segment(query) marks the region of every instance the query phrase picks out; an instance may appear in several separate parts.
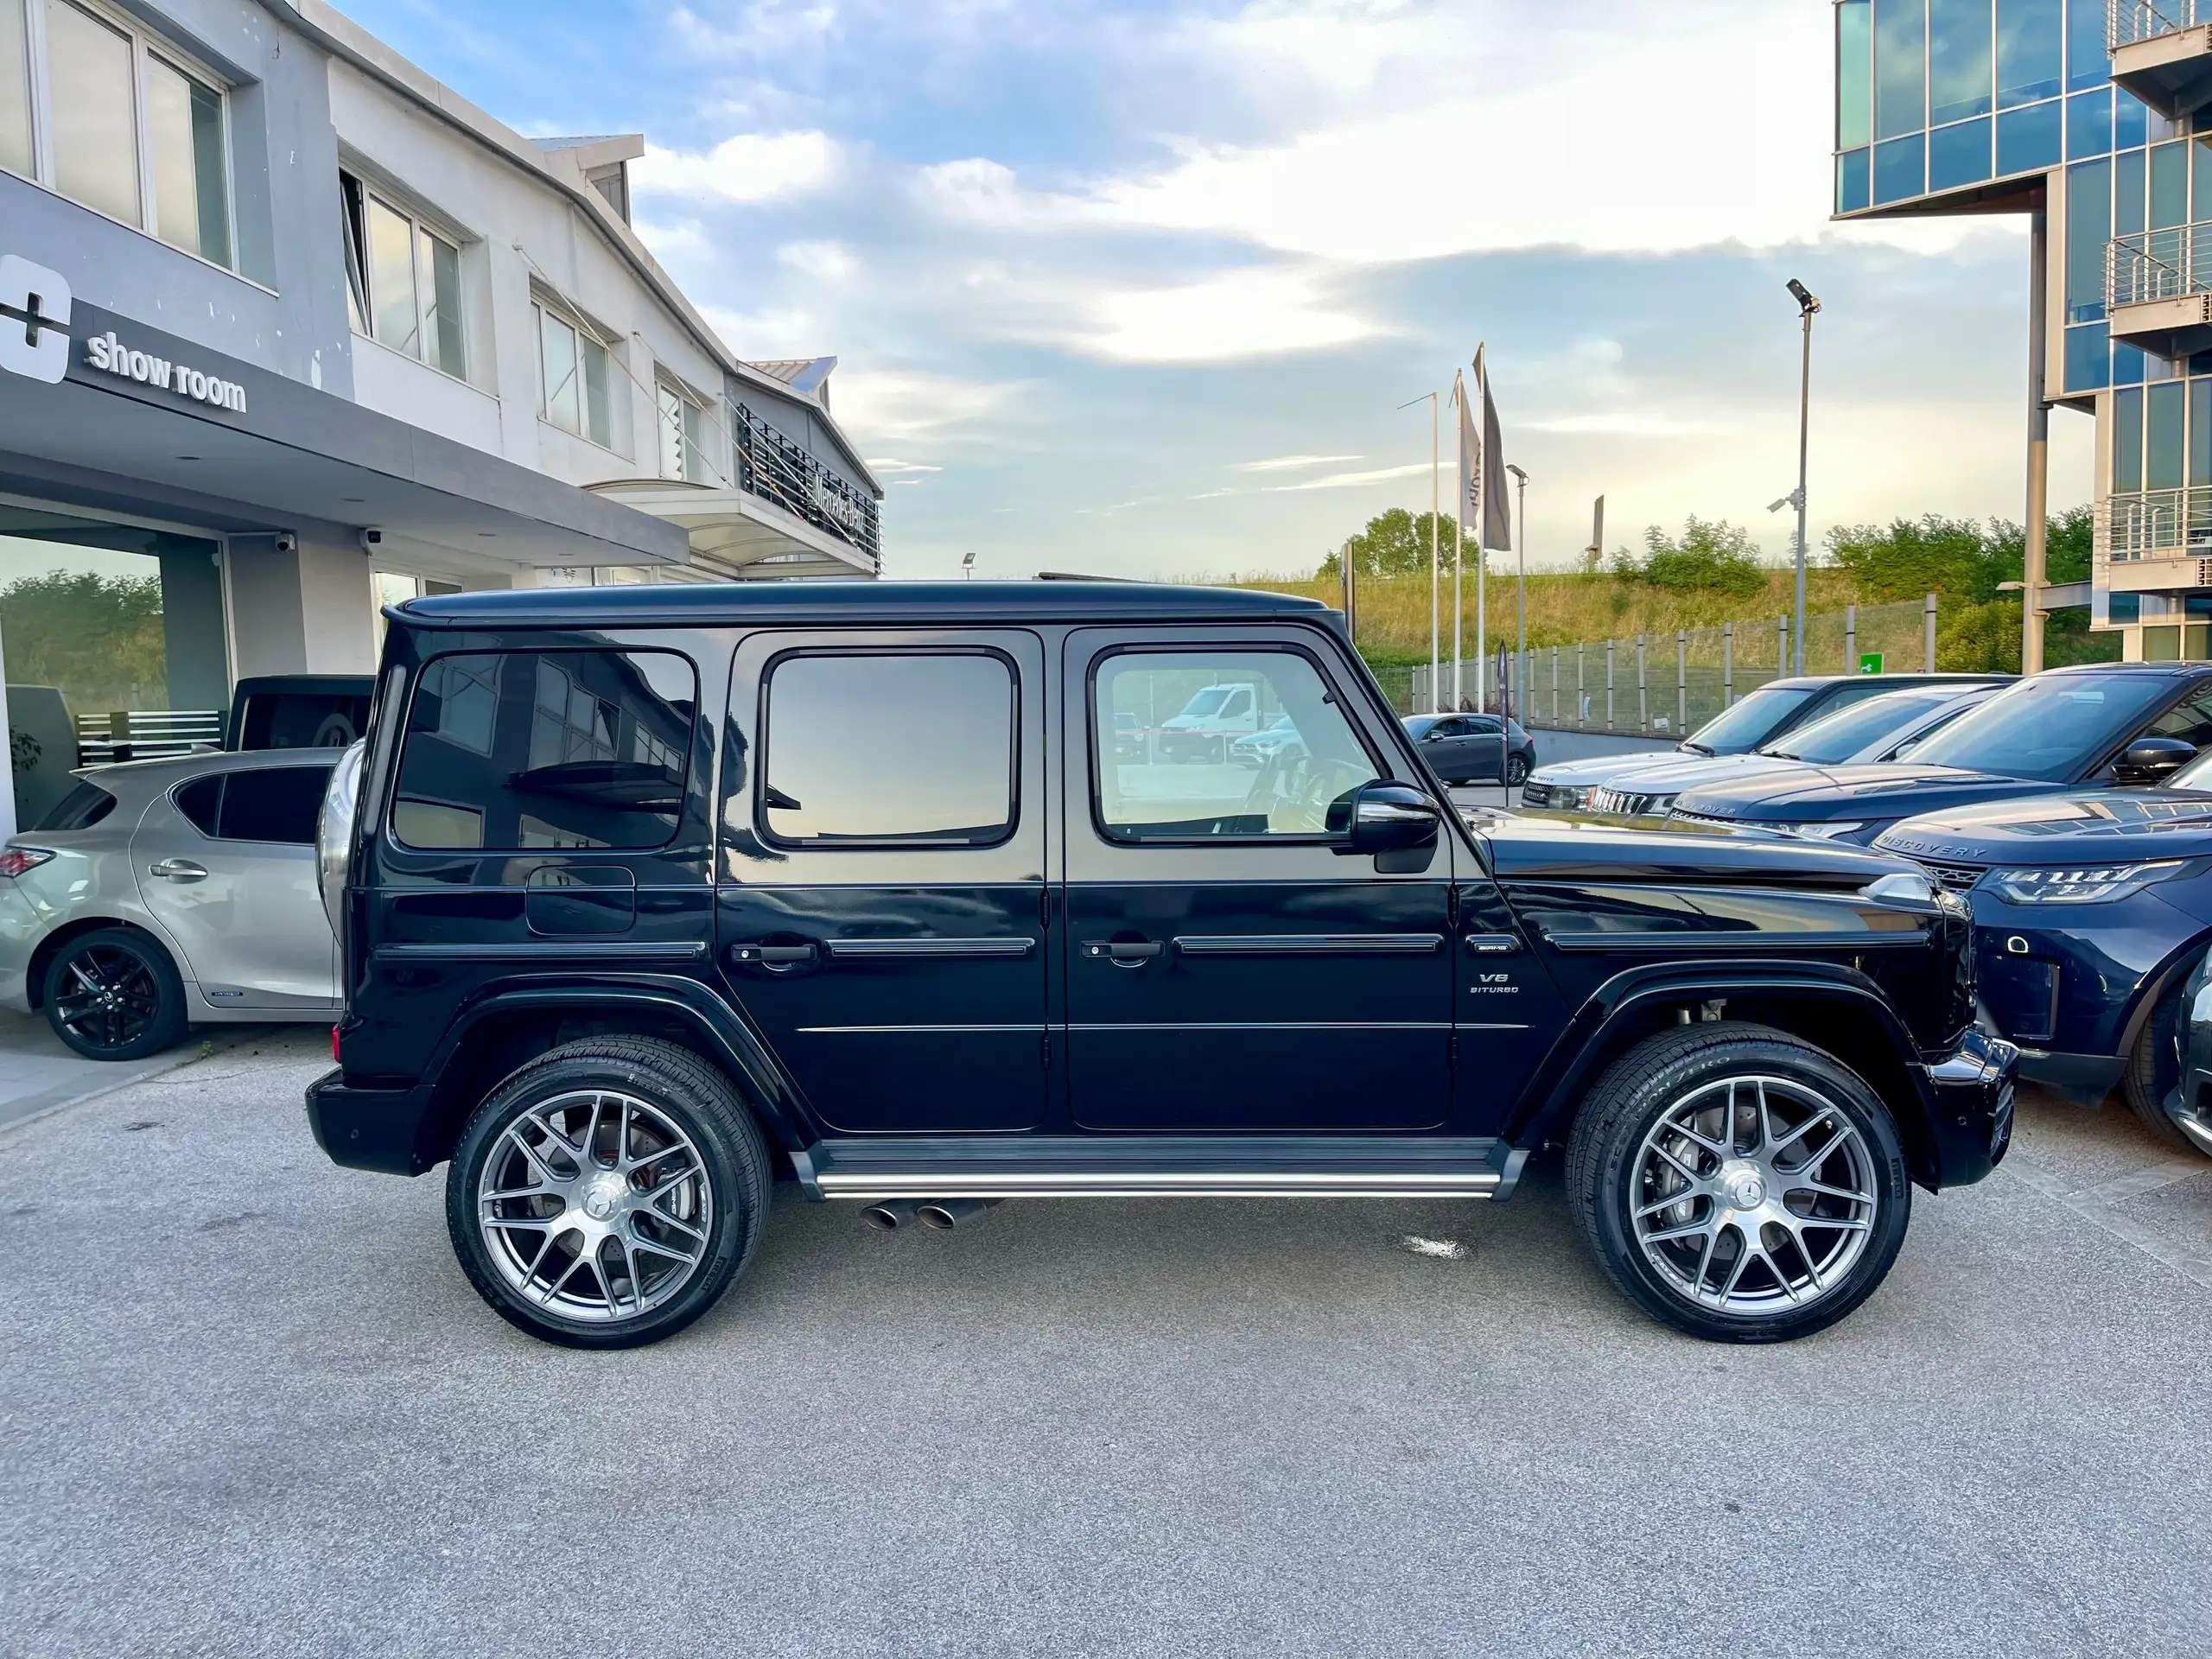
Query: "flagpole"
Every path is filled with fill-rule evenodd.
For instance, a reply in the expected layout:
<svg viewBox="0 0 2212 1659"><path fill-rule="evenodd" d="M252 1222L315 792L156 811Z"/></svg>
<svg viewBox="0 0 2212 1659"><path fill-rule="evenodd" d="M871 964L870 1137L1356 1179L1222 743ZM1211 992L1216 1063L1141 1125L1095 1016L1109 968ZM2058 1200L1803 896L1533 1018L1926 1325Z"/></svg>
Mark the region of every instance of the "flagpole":
<svg viewBox="0 0 2212 1659"><path fill-rule="evenodd" d="M1454 671L1451 707L1456 713L1464 704L1463 584L1464 547L1464 519L1466 504L1462 500L1455 512L1454 613ZM1454 394L1460 410L1460 445L1465 448L1465 413L1464 383L1456 372ZM1459 466L1464 478L1466 463L1463 456Z"/></svg>
<svg viewBox="0 0 2212 1659"><path fill-rule="evenodd" d="M1433 712L1441 712L1440 662L1440 632L1439 625L1440 537L1436 517L1440 503L1440 450L1438 394L1433 390L1430 395L1432 407L1432 667L1431 687Z"/></svg>

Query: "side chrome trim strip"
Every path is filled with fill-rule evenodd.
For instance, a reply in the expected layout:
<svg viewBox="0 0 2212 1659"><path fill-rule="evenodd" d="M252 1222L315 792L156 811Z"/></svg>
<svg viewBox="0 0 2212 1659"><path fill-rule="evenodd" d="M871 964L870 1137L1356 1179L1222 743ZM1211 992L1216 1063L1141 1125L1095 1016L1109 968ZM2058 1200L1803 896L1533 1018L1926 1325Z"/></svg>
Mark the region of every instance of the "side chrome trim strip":
<svg viewBox="0 0 2212 1659"><path fill-rule="evenodd" d="M1777 951L1808 950L1858 950L1927 946L1926 930L1897 932L1850 931L1788 931L1748 929L1720 932L1617 931L1565 931L1544 933L1546 943L1563 952L1599 953L1642 952L1684 954L1725 953L1758 957Z"/></svg>
<svg viewBox="0 0 2212 1659"><path fill-rule="evenodd" d="M1063 1196L1282 1196L1491 1197L1507 1185L1506 1177L1495 1168L1421 1173L1116 1170L1110 1172L1046 1169L933 1173L928 1170L842 1172L831 1168L817 1175L824 1198Z"/></svg>
<svg viewBox="0 0 2212 1659"><path fill-rule="evenodd" d="M1354 1020L1347 1021L1258 1021L1096 1023L1072 1023L1066 1027L1074 1033L1185 1032L1408 1031L1448 1032L1455 1028L1452 1021L1401 1021Z"/></svg>
<svg viewBox="0 0 2212 1659"><path fill-rule="evenodd" d="M1181 936L1173 941L1179 955L1198 957L1318 957L1424 956L1435 954L1444 944L1443 936L1432 934L1283 935L1255 934L1226 936Z"/></svg>
<svg viewBox="0 0 2212 1659"><path fill-rule="evenodd" d="M1044 1023L1016 1024L948 1024L809 1026L793 1028L799 1034L916 1034L1043 1033L1053 1028Z"/></svg>
<svg viewBox="0 0 2212 1659"><path fill-rule="evenodd" d="M918 938L834 939L824 942L824 949L830 958L842 960L915 959L1022 959L1033 955L1038 941L1027 938Z"/></svg>
<svg viewBox="0 0 2212 1659"><path fill-rule="evenodd" d="M653 942L615 939L594 940L587 936L531 943L389 944L377 946L372 954L376 962L561 962L613 959L630 962L695 962L707 956L709 947L703 942Z"/></svg>

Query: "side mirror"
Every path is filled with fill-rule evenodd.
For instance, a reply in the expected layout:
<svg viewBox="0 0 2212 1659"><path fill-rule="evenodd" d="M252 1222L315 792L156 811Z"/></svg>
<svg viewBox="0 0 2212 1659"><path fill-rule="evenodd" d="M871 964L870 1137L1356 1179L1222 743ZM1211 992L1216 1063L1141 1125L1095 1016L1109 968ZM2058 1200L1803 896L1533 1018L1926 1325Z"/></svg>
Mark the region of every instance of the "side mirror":
<svg viewBox="0 0 2212 1659"><path fill-rule="evenodd" d="M2153 736L2137 739L2126 747L2115 772L2131 775L2145 781L2170 775L2196 756L2196 747L2177 738Z"/></svg>
<svg viewBox="0 0 2212 1659"><path fill-rule="evenodd" d="M1415 787L1394 782L1377 781L1366 784L1330 804L1327 821L1329 832L1345 837L1336 851L1347 855L1379 855L1430 848L1437 842L1440 828L1440 810L1429 796Z"/></svg>

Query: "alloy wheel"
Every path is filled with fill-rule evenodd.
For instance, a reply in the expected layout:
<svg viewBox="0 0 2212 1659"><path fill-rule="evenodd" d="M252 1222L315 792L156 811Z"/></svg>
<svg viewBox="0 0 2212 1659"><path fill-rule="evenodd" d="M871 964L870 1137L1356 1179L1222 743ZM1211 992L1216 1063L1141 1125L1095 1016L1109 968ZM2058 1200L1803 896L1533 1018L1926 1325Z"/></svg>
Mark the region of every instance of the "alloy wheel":
<svg viewBox="0 0 2212 1659"><path fill-rule="evenodd" d="M569 1319L609 1324L638 1319L667 1302L691 1279L706 1255L714 1220L712 1185L697 1146L666 1112L639 1096L608 1090L580 1089L527 1106L504 1128L484 1163L477 1193L478 1223L489 1258L512 1288L530 1303Z"/></svg>
<svg viewBox="0 0 2212 1659"><path fill-rule="evenodd" d="M1842 1288L1869 1244L1878 1204L1874 1159L1865 1136L1839 1103L1801 1082L1769 1075L1719 1080L1698 1088L1666 1108L1643 1138L1630 1172L1633 1233L1646 1262L1675 1294L1700 1306L1730 1316L1751 1317L1810 1306Z"/></svg>
<svg viewBox="0 0 2212 1659"><path fill-rule="evenodd" d="M111 945L93 945L80 950L66 961L56 989L54 1009L56 1020L87 1047L100 1050L123 1048L146 1034L161 1014L161 988L147 963L133 952Z"/></svg>

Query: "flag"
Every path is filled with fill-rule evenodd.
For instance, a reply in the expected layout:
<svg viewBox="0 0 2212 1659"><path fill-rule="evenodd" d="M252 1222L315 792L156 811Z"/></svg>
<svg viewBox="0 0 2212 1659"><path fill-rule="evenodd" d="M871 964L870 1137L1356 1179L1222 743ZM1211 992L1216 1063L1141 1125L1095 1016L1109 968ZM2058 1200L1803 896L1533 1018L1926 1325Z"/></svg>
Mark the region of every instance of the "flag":
<svg viewBox="0 0 2212 1659"><path fill-rule="evenodd" d="M1453 399L1457 413L1459 454L1459 496L1457 523L1479 549L1481 542L1480 530L1484 522L1483 511L1484 460L1482 442L1470 410L1462 373L1455 373Z"/></svg>
<svg viewBox="0 0 2212 1659"><path fill-rule="evenodd" d="M1473 366L1483 402L1483 443L1484 489L1482 496L1481 545L1489 550L1512 550L1510 508L1504 480L1505 467L1499 418L1486 378L1484 347L1478 346Z"/></svg>

